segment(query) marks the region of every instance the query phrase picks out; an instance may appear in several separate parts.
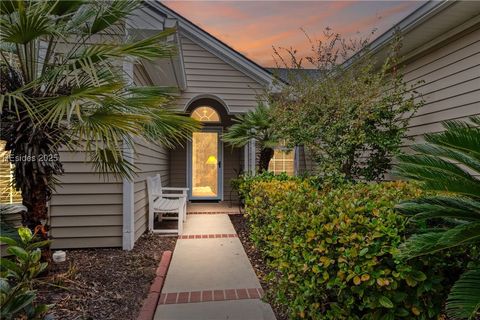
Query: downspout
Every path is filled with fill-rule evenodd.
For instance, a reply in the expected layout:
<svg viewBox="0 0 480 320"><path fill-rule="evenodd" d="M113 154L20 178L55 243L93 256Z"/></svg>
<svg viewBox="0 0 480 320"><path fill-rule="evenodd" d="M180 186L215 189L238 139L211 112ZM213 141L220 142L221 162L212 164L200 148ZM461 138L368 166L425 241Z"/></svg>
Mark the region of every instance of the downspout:
<svg viewBox="0 0 480 320"><path fill-rule="evenodd" d="M134 246L135 240L134 211L134 181L128 178L123 178L123 221L122 248L124 250L132 250ZM123 156L130 164L134 165L134 154L132 149L124 140L123 147Z"/></svg>
<svg viewBox="0 0 480 320"><path fill-rule="evenodd" d="M134 211L134 180L127 178L123 178L123 195L122 199L123 207L122 206L123 215L122 250L132 250L134 246L135 240ZM134 151L130 145L125 141L123 141L123 158L134 166ZM127 82L133 85L133 62L123 62L123 69L127 78Z"/></svg>

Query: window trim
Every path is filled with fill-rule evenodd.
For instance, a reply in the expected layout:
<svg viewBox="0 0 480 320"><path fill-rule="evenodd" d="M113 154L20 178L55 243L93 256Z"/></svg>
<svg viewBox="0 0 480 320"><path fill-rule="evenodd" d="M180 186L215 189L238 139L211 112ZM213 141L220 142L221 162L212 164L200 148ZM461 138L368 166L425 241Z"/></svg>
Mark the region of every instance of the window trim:
<svg viewBox="0 0 480 320"><path fill-rule="evenodd" d="M296 176L298 172L298 149L299 148L295 147L292 149L287 148L283 146L279 146L274 148L274 152L278 150L284 152L284 154L289 154L293 153L293 155L292 160L288 160L289 162L291 161L293 166L293 170L292 171L291 176ZM269 172L273 172L274 174L278 174L285 173L290 176L290 173L286 171L276 171L278 170L271 171L269 167ZM283 168L285 168L285 159L281 159L283 160L276 160L278 161L282 161L283 165ZM269 165L270 168L270 166L274 160L275 154L274 154Z"/></svg>

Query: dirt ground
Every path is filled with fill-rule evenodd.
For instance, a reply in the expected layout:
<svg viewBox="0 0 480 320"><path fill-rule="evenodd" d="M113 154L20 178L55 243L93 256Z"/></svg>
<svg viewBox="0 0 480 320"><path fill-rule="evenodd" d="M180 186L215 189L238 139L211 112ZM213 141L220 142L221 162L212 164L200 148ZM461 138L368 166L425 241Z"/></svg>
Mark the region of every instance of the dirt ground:
<svg viewBox="0 0 480 320"><path fill-rule="evenodd" d="M41 303L54 304L49 313L55 319L81 320L94 319L108 320L113 319L136 319L144 299L147 295L150 285L163 252L167 250L173 250L176 242L176 237L163 237L151 234L145 234L137 241L133 250L129 251L124 251L119 248L105 249L67 250L67 261L60 266L53 265L52 270L47 277L38 280L42 281L37 285L38 295L37 301Z"/></svg>

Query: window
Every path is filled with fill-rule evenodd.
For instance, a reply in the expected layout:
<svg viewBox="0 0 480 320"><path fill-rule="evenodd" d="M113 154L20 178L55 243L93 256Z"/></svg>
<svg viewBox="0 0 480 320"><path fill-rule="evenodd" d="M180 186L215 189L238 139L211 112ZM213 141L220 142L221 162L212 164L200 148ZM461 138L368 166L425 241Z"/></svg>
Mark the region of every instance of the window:
<svg viewBox="0 0 480 320"><path fill-rule="evenodd" d="M16 191L12 184L13 179L12 172L13 166L8 160L9 152L5 151L5 142L0 140L0 203L6 204L21 203L22 201L20 192Z"/></svg>
<svg viewBox="0 0 480 320"><path fill-rule="evenodd" d="M210 107L206 106L202 106L197 108L192 112L191 117L199 121L206 122L220 122L220 119L219 115L216 110Z"/></svg>
<svg viewBox="0 0 480 320"><path fill-rule="evenodd" d="M274 150L274 155L269 164L269 168L268 170L276 174L282 173L286 173L288 175L293 176L295 173L295 152L291 150L287 150L283 148L278 148Z"/></svg>

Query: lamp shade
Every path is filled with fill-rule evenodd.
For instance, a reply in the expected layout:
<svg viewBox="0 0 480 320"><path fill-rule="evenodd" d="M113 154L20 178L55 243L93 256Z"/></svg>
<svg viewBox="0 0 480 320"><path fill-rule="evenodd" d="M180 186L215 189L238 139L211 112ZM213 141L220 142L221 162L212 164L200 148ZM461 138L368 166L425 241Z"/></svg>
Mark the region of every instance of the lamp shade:
<svg viewBox="0 0 480 320"><path fill-rule="evenodd" d="M212 165L216 165L217 163L217 159L214 155L210 155L212 156L209 156L206 162L206 164Z"/></svg>

